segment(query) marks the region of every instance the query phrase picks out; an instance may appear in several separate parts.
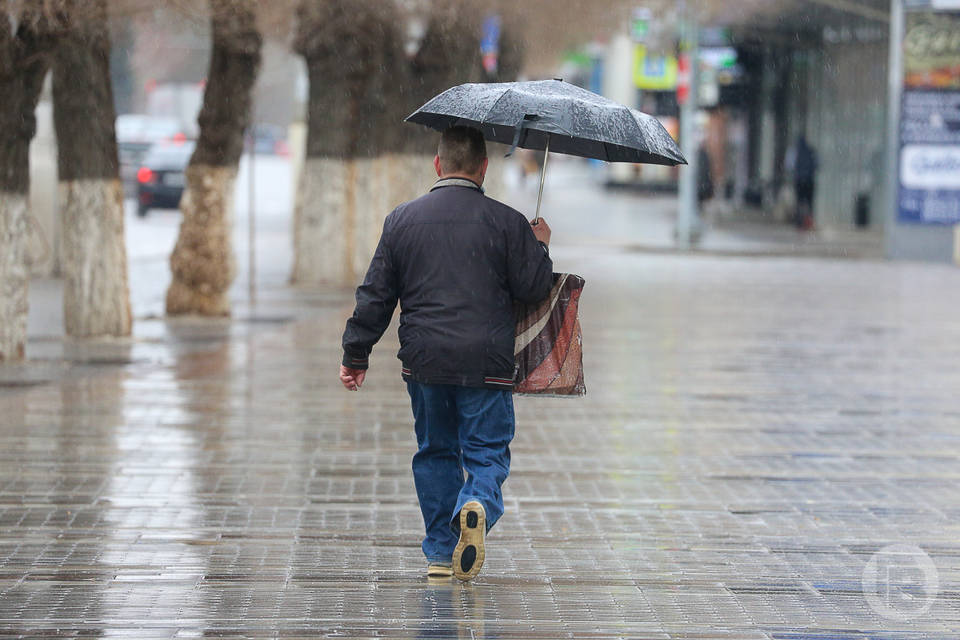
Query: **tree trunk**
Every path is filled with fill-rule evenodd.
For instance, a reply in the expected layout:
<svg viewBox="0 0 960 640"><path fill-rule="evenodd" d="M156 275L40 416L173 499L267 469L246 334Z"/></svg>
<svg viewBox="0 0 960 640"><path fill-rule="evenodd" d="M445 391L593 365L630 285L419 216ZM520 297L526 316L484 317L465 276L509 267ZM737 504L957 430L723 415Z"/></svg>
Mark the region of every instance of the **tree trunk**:
<svg viewBox="0 0 960 640"><path fill-rule="evenodd" d="M383 160L388 166L387 174L395 178L386 183L384 196L387 206L370 227L378 231L383 218L395 205L422 195L437 178L431 161L437 149L440 134L418 125L404 123L403 119L437 94L455 85L478 80L481 69L479 47L479 19L476 10L470 4L449 0L432 0L426 7L424 35L415 54L409 58L404 57L402 66L390 88L392 92L388 127L392 133L390 153ZM376 246L378 232L359 257L360 262L368 263Z"/></svg>
<svg viewBox="0 0 960 640"><path fill-rule="evenodd" d="M402 97L405 117L436 95L453 86L481 80L480 21L476 9L471 9L470 5L452 0L433 0L428 17L426 30L418 51L408 64L403 84ZM435 156L439 136L420 126L403 124L402 152Z"/></svg>
<svg viewBox="0 0 960 640"><path fill-rule="evenodd" d="M386 205L370 228L378 232L384 216L399 203L413 199L425 193L437 178L432 163L439 140L439 133L421 126L404 123L403 119L433 97L452 86L480 80L482 68L479 47L480 22L476 7L454 0L434 0L428 5L424 36L415 55L405 61L393 87L392 102L397 106L393 108L390 120L392 130L396 132L391 153L383 158L388 167L386 174L392 177L386 184ZM379 233L375 233L359 258L365 267L374 251Z"/></svg>
<svg viewBox="0 0 960 640"><path fill-rule="evenodd" d="M109 67L110 42L107 21L106 0L62 0L65 29L55 50L53 94L55 128L57 133L61 212L63 219L63 263L65 278L64 307L66 334L78 337L129 335L132 330L124 231L122 186L119 179L114 107Z"/></svg>
<svg viewBox="0 0 960 640"><path fill-rule="evenodd" d="M433 0L419 53L412 60L403 52L402 18L394 3L371 0L332 0L324 3L303 0L298 11L299 22L295 48L306 60L310 82L307 151L298 191L294 225L295 253L292 282L352 286L364 272L378 240L384 217L399 203L420 196L435 178L431 162L439 137L420 127L403 123L403 118L432 96L454 84L476 80L480 69L477 18L468 5L448 0Z"/></svg>
<svg viewBox="0 0 960 640"><path fill-rule="evenodd" d="M28 237L29 147L36 130L35 110L45 75L49 67L49 52L53 39L49 30L49 25L35 9L24 8L17 17L17 30L13 31L8 5L0 3L0 362L23 359L25 352L29 277L26 256Z"/></svg>
<svg viewBox="0 0 960 640"><path fill-rule="evenodd" d="M294 220L294 260L291 281L302 284L324 283L347 286L355 284L356 274L366 267L357 261L358 247L369 244L369 217L380 192L377 186L384 176L373 160L391 145L386 119L392 112L388 97L389 85L395 81L402 54L398 13L394 3L377 0L302 0L298 9L298 30L293 47L306 61L310 85L307 118L308 126L306 156L299 182Z"/></svg>
<svg viewBox="0 0 960 640"><path fill-rule="evenodd" d="M231 238L233 219L233 193L239 162L243 149L244 132L249 123L252 99L252 90L261 59L262 38L256 27L256 0L210 0L213 47L202 108L198 119L199 133L197 144L186 171L186 188L180 206L183 217L177 242L170 261L173 278L166 297L167 314L230 315L229 291L236 270Z"/></svg>

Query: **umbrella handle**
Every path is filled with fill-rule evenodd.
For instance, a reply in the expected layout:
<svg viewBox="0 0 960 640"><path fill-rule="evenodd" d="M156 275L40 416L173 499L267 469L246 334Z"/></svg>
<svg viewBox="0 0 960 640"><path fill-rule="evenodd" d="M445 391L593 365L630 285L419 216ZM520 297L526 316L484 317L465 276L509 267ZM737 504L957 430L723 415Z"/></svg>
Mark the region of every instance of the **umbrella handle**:
<svg viewBox="0 0 960 640"><path fill-rule="evenodd" d="M546 172L547 164L549 156L550 140L550 134L546 133L546 142L544 162L542 167L541 174L538 197L536 212L534 220L532 224L538 224L540 217L540 211Z"/></svg>

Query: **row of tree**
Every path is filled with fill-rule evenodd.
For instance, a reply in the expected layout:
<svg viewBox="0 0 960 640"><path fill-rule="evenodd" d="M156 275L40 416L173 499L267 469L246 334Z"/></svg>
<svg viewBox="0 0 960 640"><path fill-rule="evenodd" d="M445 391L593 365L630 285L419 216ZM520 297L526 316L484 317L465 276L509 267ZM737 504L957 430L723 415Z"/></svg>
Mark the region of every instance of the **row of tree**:
<svg viewBox="0 0 960 640"><path fill-rule="evenodd" d="M422 133L399 123L430 96L454 84L481 79L479 14L469 4L452 0L298 0L293 24L293 48L306 60L309 82L307 150L294 215L295 252L291 279L296 282L350 284L365 262L383 216L397 202L412 197L420 181L414 176L425 154L433 154ZM114 106L109 65L111 48L107 16L122 0L0 0L0 36L0 361L22 359L26 334L28 272L26 262L29 176L28 149L36 128L34 112L46 74L52 70L62 220L65 328L70 337L125 336L132 330L123 224L123 195L119 178ZM230 312L228 291L236 273L231 243L232 196L261 55L263 11L275 12L282 6L247 0L207 0L212 46L196 147L187 168L180 233L170 263L173 278L165 299L168 314L224 315ZM520 65L520 48L506 28L499 76L514 77ZM411 55L407 24L418 19L426 26Z"/></svg>
<svg viewBox="0 0 960 640"><path fill-rule="evenodd" d="M23 358L26 323L28 274L25 262L29 180L28 147L37 127L34 112L47 72L53 70L53 102L58 145L58 162L64 235L65 307L66 331L75 336L128 335L131 325L123 232L123 198L119 179L112 92L108 61L110 50L106 0L60 0L56 2L0 3L0 56L0 244L0 360Z"/></svg>

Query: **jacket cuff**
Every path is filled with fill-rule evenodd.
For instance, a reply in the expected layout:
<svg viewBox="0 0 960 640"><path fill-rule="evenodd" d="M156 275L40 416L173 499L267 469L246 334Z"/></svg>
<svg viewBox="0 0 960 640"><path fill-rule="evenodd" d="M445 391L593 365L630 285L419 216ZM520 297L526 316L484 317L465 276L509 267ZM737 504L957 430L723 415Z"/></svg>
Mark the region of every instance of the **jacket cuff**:
<svg viewBox="0 0 960 640"><path fill-rule="evenodd" d="M547 244L541 241L538 241L543 250L545 254L549 257L549 249Z"/></svg>
<svg viewBox="0 0 960 640"><path fill-rule="evenodd" d="M360 358L351 356L345 352L343 356L342 363L343 366L351 369L362 370L366 370L369 366L367 357Z"/></svg>

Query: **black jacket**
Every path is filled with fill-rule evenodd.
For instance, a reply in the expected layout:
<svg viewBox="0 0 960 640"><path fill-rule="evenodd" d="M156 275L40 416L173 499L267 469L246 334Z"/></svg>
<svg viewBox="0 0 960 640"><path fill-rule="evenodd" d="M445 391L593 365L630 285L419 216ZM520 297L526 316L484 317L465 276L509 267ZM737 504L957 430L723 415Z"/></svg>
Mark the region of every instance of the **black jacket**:
<svg viewBox="0 0 960 640"><path fill-rule="evenodd" d="M357 305L343 335L344 365L356 369L367 369L369 352L387 328L398 300L401 306L399 333L403 377L427 384L443 384L504 389L511 387L514 375L514 301L536 303L548 296L552 283L552 263L545 246L537 241L527 220L519 212L484 195L478 186L465 179L440 180L426 195L397 207L385 220L381 238L363 283L356 291Z"/></svg>

